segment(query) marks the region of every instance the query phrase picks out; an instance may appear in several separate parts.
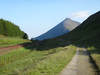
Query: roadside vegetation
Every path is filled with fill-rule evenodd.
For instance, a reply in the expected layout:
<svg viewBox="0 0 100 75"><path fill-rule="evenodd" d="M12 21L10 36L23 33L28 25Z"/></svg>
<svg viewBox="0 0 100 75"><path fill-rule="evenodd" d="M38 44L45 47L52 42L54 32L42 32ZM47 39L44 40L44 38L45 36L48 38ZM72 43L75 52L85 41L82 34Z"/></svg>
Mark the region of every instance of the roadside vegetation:
<svg viewBox="0 0 100 75"><path fill-rule="evenodd" d="M100 49L98 49L93 46L89 47L87 49L90 53L94 61L97 65L99 69L100 72Z"/></svg>
<svg viewBox="0 0 100 75"><path fill-rule="evenodd" d="M34 47L29 46L31 47L23 48L19 48L19 50L13 51L12 51L9 53L2 56L0 56L0 61L1 65L0 70L0 75L55 75L59 73L65 66L66 65L67 65L72 58L76 51L76 47L72 45L68 45L70 46L61 47L57 47L46 50L37 50L34 45ZM25 53L27 54L24 54Z"/></svg>

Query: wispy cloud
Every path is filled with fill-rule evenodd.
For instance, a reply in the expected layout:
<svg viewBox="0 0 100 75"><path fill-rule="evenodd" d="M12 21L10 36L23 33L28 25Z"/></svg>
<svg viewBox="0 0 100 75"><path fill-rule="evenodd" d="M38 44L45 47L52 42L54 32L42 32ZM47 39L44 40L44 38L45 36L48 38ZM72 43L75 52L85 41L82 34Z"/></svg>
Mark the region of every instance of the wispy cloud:
<svg viewBox="0 0 100 75"><path fill-rule="evenodd" d="M79 19L83 18L86 18L90 16L90 14L89 16L90 11L80 11L82 12L77 12L70 15L68 16L71 18L79 18L77 19L81 18Z"/></svg>

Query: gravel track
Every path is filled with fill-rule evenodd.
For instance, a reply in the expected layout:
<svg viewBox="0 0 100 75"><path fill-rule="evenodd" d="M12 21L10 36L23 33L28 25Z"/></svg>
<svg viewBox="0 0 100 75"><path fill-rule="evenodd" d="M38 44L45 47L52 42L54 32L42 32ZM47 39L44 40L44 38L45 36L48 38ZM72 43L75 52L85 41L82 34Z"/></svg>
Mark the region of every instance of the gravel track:
<svg viewBox="0 0 100 75"><path fill-rule="evenodd" d="M72 59L72 60L63 70L59 75L97 75L96 71L92 62L91 61L90 57L89 59L89 54L85 48L82 48L84 49L80 51L79 47L75 55Z"/></svg>

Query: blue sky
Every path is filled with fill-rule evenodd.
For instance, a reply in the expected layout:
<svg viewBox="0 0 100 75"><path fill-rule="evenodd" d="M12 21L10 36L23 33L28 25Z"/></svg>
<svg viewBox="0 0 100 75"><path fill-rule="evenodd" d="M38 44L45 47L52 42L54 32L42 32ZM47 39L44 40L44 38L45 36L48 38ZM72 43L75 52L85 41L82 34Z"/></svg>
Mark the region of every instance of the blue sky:
<svg viewBox="0 0 100 75"><path fill-rule="evenodd" d="M33 38L42 34L46 32L50 29L55 26L62 21L67 18L71 18L73 20L80 22L84 21L88 16L98 11L100 11L100 0L0 0L0 18L2 18L6 20L8 20L19 26L21 29L22 30L28 34L30 39L32 36Z"/></svg>

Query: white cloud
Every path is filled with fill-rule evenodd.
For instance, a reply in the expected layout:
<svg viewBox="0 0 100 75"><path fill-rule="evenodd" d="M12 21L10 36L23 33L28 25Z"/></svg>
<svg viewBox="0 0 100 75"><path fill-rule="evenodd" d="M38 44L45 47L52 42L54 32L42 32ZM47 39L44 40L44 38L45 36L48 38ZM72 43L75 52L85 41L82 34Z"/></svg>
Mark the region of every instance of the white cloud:
<svg viewBox="0 0 100 75"><path fill-rule="evenodd" d="M82 12L77 12L70 15L68 16L71 18L79 18L77 19L81 18L80 19L89 17L90 15L89 16L90 11L80 11Z"/></svg>

